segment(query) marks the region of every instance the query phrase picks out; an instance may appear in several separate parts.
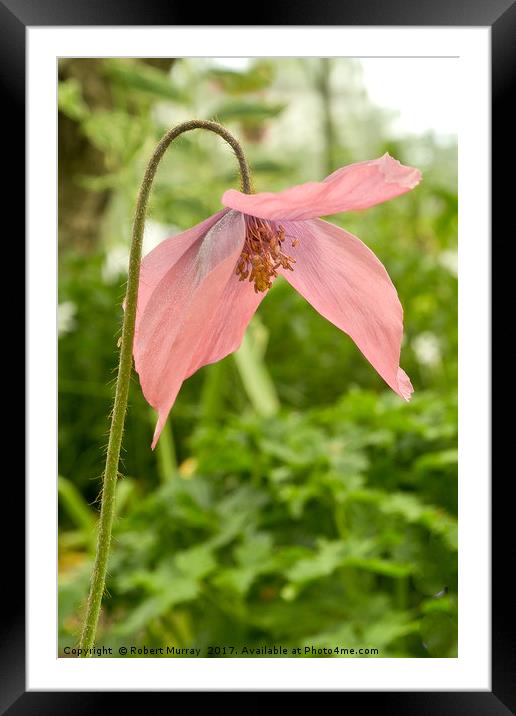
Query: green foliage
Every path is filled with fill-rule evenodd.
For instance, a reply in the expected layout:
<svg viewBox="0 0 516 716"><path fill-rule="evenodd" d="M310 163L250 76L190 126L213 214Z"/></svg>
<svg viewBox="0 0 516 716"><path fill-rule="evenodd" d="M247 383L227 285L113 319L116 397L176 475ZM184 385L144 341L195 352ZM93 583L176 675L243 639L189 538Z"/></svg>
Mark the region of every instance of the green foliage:
<svg viewBox="0 0 516 716"><path fill-rule="evenodd" d="M215 109L214 114L218 121L223 123L236 120L247 121L259 124L265 120L272 117L277 117L285 109L285 105L279 104L266 104L262 102L250 101L238 101L232 100L227 102Z"/></svg>
<svg viewBox="0 0 516 716"><path fill-rule="evenodd" d="M121 61L116 59L105 61L104 72L112 81L115 88L123 91L122 96L136 92L149 96L153 99L164 100L171 100L182 103L187 102L189 94L172 83L164 72L151 66L145 65L139 62L129 60Z"/></svg>
<svg viewBox="0 0 516 716"><path fill-rule="evenodd" d="M71 78L59 83L58 102L59 111L73 120L82 120L88 113L88 109L82 95L80 83L75 79Z"/></svg>
<svg viewBox="0 0 516 716"><path fill-rule="evenodd" d="M422 443L427 454L438 455L443 443L442 432L432 430L427 417L429 409L448 415L448 428L455 441L455 401L448 402L442 412L442 398L429 394L418 396L409 407L393 401L389 395L377 396L357 391L341 398L333 408L263 417L251 412L244 416L232 415L225 424L200 425L190 440L194 463L172 480L127 506L116 526L102 642L108 645L125 642L150 646L230 644L236 647L281 644L291 648L305 645L378 648L381 656L452 656L457 643L453 627L456 613L456 518L442 507L449 502L449 461L433 463L428 470L418 465ZM400 454L413 483L411 489L383 490L375 487L375 464L388 464L395 474ZM383 428L360 425L363 415L360 398L376 403ZM83 565L67 574L63 588L69 593L74 582L84 583ZM180 616L196 634L185 643L173 621ZM433 504L423 497L430 479L438 481ZM61 634L63 646L74 638L73 627ZM76 606L70 599L71 614Z"/></svg>
<svg viewBox="0 0 516 716"><path fill-rule="evenodd" d="M320 316L283 280L278 280L261 305L239 352L201 370L184 383L156 452L149 449L155 418L142 396L136 376L132 385L117 500L117 517L98 644L195 647L205 650L210 645L256 648L275 644L303 650L307 647L332 649L330 656L348 656L334 648L376 648L380 657L454 657L457 638L457 281L453 265L457 231L456 146L439 144L432 136L391 139L385 115L367 102L353 63L338 60L331 77L346 84L346 115L336 103L333 155L345 162L370 158L388 150L400 161L423 168L424 180L415 192L372 209L331 218L366 242L387 266L405 308L405 338L401 359L416 388L409 405L388 390L349 338ZM150 151L166 126L190 116L219 117L246 141L257 190L275 190L323 176L319 156L328 140L322 129L308 139L298 117L314 118L313 103L319 103L316 60L254 61L241 70L217 66L205 60L177 60L168 74L138 61L106 60L99 71L111 90L112 105L93 106L77 78L60 82L59 108L104 157L108 171L99 176L77 175L69 179L109 194L98 245L86 251L63 245L60 258L59 302L74 316L64 324L59 343L59 456L60 556L59 637L61 649L76 642L92 563L94 528L113 389L131 218L139 180ZM150 213L162 236L192 226L220 207L221 192L237 183L233 158L216 138L194 133L177 142L159 170Z"/></svg>
<svg viewBox="0 0 516 716"><path fill-rule="evenodd" d="M206 73L206 78L227 95L240 95L267 89L274 78L275 72L275 64L267 60L259 60L254 62L248 70L240 71L217 67L210 67Z"/></svg>

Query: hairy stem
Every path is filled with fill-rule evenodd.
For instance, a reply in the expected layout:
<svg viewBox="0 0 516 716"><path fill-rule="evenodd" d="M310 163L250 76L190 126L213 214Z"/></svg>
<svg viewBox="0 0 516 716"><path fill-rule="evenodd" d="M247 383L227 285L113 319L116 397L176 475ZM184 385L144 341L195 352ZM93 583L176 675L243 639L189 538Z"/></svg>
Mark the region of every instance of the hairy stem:
<svg viewBox="0 0 516 716"><path fill-rule="evenodd" d="M155 175L160 162L172 141L185 132L196 129L203 129L216 133L230 145L238 159L243 192L251 194L251 183L248 165L240 144L224 127L215 122L202 120L191 120L178 125L167 132L158 144L148 164L139 190L133 223L127 287L115 397L112 414L103 484L96 553L80 643L81 657L91 657L94 644L105 584L113 521L119 460L123 434L132 365L132 358L143 235L149 197Z"/></svg>

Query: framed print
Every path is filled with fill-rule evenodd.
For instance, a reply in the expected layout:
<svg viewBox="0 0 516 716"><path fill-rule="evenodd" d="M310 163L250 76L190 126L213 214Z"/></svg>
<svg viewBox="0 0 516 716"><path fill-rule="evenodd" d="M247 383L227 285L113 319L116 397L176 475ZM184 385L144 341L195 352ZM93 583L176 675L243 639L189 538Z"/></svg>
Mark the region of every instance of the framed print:
<svg viewBox="0 0 516 716"><path fill-rule="evenodd" d="M204 25L190 25L190 10L151 2L116 8L3 0L0 6L8 179L6 207L27 219L27 361L26 598L22 609L24 557L20 538L9 545L2 647L2 714L55 713L95 709L104 692L336 691L356 708L362 699L402 713L516 713L510 603L502 583L510 536L509 505L491 474L491 230L512 204L500 169L514 146L505 104L514 62L514 4L499 1L486 7L457 2L406 8L399 4L346 8L280 8L248 25L220 23L208 9ZM8 502L21 513L20 483ZM25 166L26 205L20 205Z"/></svg>

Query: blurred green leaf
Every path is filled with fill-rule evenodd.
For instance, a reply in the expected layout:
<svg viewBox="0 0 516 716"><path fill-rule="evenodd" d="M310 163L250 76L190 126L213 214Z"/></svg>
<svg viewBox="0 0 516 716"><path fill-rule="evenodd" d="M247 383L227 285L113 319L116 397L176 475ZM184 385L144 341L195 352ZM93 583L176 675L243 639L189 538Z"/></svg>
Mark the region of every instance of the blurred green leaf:
<svg viewBox="0 0 516 716"><path fill-rule="evenodd" d="M94 546L95 542L95 532L96 520L93 512L81 494L77 489L72 482L61 476L58 476L58 491L60 502L64 509L75 524L82 532L86 541L90 546Z"/></svg>
<svg viewBox="0 0 516 716"><path fill-rule="evenodd" d="M81 86L78 80L73 78L58 82L58 107L61 112L71 119L77 121L81 121L87 116L89 111L86 103L83 98Z"/></svg>
<svg viewBox="0 0 516 716"><path fill-rule="evenodd" d="M229 94L238 94L256 92L264 89L270 86L275 74L274 64L266 59L254 62L248 70L240 71L216 67L212 67L207 71L206 76L210 81L214 82L220 90Z"/></svg>
<svg viewBox="0 0 516 716"><path fill-rule="evenodd" d="M250 100L231 100L224 103L215 108L211 115L219 122L243 121L259 123L269 119L277 117L285 108L285 104L275 103L258 102Z"/></svg>
<svg viewBox="0 0 516 716"><path fill-rule="evenodd" d="M255 348L256 340L251 326L244 336L241 346L233 355L246 392L254 408L258 414L266 417L274 415L279 410L279 404L274 385L263 360Z"/></svg>
<svg viewBox="0 0 516 716"><path fill-rule="evenodd" d="M114 168L132 160L144 140L148 127L143 119L131 116L120 110L99 110L85 117L81 127L85 134L98 149L104 152Z"/></svg>
<svg viewBox="0 0 516 716"><path fill-rule="evenodd" d="M197 579L201 579L216 568L217 564L211 550L205 546L193 547L178 554L175 558L175 563L182 573Z"/></svg>
<svg viewBox="0 0 516 716"><path fill-rule="evenodd" d="M456 656L456 630L453 621L448 615L440 613L432 613L423 617L420 627L421 637L424 646L431 656L437 657Z"/></svg>
<svg viewBox="0 0 516 716"><path fill-rule="evenodd" d="M122 62L118 60L106 60L104 67L105 74L119 87L128 92L139 92L149 95L154 98L169 100L180 103L188 102L188 96L184 90L180 89L171 80L168 74L156 68L137 61L126 60Z"/></svg>

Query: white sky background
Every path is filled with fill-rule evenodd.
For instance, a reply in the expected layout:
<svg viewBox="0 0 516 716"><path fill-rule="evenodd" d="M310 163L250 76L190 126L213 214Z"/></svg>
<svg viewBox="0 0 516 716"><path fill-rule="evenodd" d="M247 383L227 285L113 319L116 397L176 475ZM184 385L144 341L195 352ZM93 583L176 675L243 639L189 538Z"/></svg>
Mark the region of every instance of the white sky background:
<svg viewBox="0 0 516 716"><path fill-rule="evenodd" d="M446 136L457 134L457 119L458 113L456 88L458 79L458 58L365 58L360 60L362 67L364 84L371 101L377 106L396 111L398 116L392 121L391 128L393 132L402 134L407 133L421 134L432 129L437 135ZM236 70L244 70L249 62L248 58L216 58L215 63Z"/></svg>
<svg viewBox="0 0 516 716"><path fill-rule="evenodd" d="M370 98L374 104L398 111L398 117L393 122L393 129L401 133L408 132L418 134L431 130L440 135L457 135L457 104L458 58L365 58L360 61L363 72L364 83Z"/></svg>

